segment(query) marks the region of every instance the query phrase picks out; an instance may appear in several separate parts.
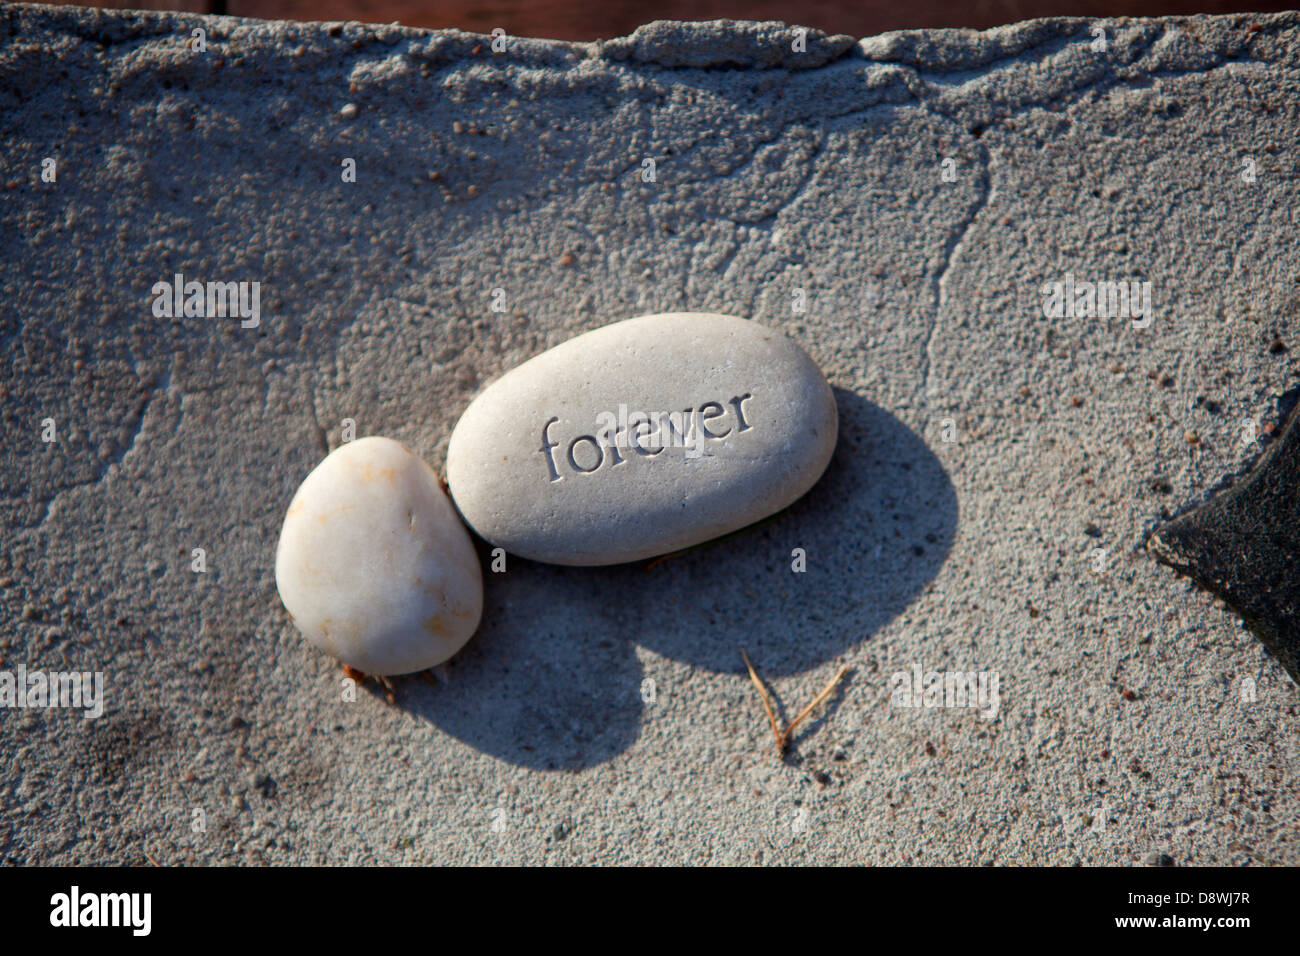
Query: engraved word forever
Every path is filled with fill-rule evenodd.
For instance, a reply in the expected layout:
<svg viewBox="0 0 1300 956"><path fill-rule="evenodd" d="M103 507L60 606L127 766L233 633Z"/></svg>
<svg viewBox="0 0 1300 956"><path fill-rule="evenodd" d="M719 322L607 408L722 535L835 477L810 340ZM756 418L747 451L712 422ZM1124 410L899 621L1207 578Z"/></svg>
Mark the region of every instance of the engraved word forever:
<svg viewBox="0 0 1300 956"><path fill-rule="evenodd" d="M581 434L564 443L551 440L550 429L560 418L553 416L543 425L540 452L546 458L550 482L563 480L562 469L577 474L590 474L599 470L608 458L611 469L624 463L631 454L651 459L670 446L687 448L686 458L698 458L703 454L705 439L721 439L753 428L745 418L744 403L752 399L752 394L745 393L724 404L712 401L677 412L646 413L637 411L630 414L626 405L619 405L619 415L604 411L598 415L596 434ZM557 463L556 450L563 448Z"/></svg>

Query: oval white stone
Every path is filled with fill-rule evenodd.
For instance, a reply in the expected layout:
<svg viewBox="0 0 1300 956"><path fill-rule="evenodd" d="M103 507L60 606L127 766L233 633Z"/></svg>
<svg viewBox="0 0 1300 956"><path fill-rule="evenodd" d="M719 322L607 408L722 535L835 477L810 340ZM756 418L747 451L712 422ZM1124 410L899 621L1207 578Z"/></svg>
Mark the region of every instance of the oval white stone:
<svg viewBox="0 0 1300 956"><path fill-rule="evenodd" d="M276 583L283 603L305 637L323 651L367 674L388 675L417 671L446 661L470 639L479 624L483 600L482 578L477 555L467 533L430 466L400 442L380 437L367 437L344 444L329 455L307 476L291 500L276 553Z"/></svg>
<svg viewBox="0 0 1300 956"><path fill-rule="evenodd" d="M807 354L779 331L736 317L704 313L667 313L626 320L578 336L534 358L496 380L471 403L452 433L447 454L448 486L463 517L482 537L506 550L534 560L567 565L604 565L632 561L679 550L744 527L789 505L813 485L829 463L837 439L837 411L830 385Z"/></svg>

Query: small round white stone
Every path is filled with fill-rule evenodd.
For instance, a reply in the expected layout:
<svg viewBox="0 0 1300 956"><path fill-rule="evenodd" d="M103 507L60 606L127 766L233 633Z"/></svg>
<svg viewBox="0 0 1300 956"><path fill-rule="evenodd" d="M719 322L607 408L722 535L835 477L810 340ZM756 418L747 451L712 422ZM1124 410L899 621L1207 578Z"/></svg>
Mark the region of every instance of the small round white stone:
<svg viewBox="0 0 1300 956"><path fill-rule="evenodd" d="M477 554L464 527L431 468L403 444L387 438L367 437L340 446L309 474L293 497L281 532L276 555L276 583L282 602L305 637L324 652L367 674L388 675L418 671L448 660L470 639L479 624L483 601L482 577Z"/></svg>

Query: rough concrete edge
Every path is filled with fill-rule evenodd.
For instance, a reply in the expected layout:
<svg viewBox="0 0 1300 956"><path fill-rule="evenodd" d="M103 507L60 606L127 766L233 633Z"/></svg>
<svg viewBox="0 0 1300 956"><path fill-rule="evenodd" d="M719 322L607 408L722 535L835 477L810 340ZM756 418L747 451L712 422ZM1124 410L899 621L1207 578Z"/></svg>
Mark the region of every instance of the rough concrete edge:
<svg viewBox="0 0 1300 956"><path fill-rule="evenodd" d="M148 11L0 1L0 25L35 17L58 29L61 19L68 31L105 46L165 35L206 23L214 41L260 32L290 33L289 41L321 33L350 42L355 51L375 43L392 46L406 39L411 57L428 62L447 62L475 57L506 56L517 64L561 66L592 58L669 69L817 69L847 58L902 65L938 73L976 70L1025 54L1056 41L1087 34L1092 26L1144 29L1171 22L1216 28L1235 27L1271 34L1288 27L1300 27L1300 12L1127 18L1048 17L979 30L945 28L892 31L859 40L774 21L719 20L690 22L656 21L641 26L630 35L603 41L577 42L511 36L505 53L491 50L491 35L354 21L286 21L169 11ZM802 38L802 50L792 48ZM292 36L297 29L308 35Z"/></svg>
<svg viewBox="0 0 1300 956"><path fill-rule="evenodd" d="M1145 30L1177 25L1189 28L1200 26L1215 31L1244 27L1248 34L1261 33L1270 35L1289 27L1300 27L1300 10L1270 13L1194 14L1157 17L1051 17L1027 20L979 31L968 29L924 29L893 31L862 39L858 45L863 57L873 61L896 64L938 73L972 71L1017 57L1045 46L1056 40L1076 39L1080 34L1092 40L1091 28L1099 26L1113 30Z"/></svg>

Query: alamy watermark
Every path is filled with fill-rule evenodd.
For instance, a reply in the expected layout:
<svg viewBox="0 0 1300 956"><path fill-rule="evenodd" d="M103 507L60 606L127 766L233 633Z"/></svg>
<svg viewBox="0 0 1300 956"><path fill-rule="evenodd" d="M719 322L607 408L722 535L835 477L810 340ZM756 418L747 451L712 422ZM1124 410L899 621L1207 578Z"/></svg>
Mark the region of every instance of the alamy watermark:
<svg viewBox="0 0 1300 956"><path fill-rule="evenodd" d="M260 281L200 282L196 280L186 281L182 273L176 273L171 282L162 279L152 287L151 292L154 297L152 308L154 316L160 318L202 317L210 318L239 317L241 329L256 328L260 323Z"/></svg>
<svg viewBox="0 0 1300 956"><path fill-rule="evenodd" d="M102 892L81 892L79 886L73 885L68 893L56 893L50 897L51 910L49 921L51 926L61 928L94 927L128 927L136 937L147 936L151 933L151 912L152 894L147 892L116 893Z"/></svg>
<svg viewBox="0 0 1300 956"><path fill-rule="evenodd" d="M81 708L85 719L102 717L104 701L104 677L102 672L89 672L29 671L20 663L14 671L0 671L0 707L26 709L49 708Z"/></svg>
<svg viewBox="0 0 1300 956"><path fill-rule="evenodd" d="M1077 280L1072 273L1066 273L1063 281L1044 283L1039 290L1044 296L1043 313L1046 318L1131 318L1134 329L1147 329L1152 321L1151 282L1147 280L1111 280L1095 281Z"/></svg>
<svg viewBox="0 0 1300 956"><path fill-rule="evenodd" d="M892 688L891 703L895 708L975 708L985 720L995 719L1000 708L999 677L997 671L924 671L920 663L914 663L910 670L895 671L890 680Z"/></svg>

